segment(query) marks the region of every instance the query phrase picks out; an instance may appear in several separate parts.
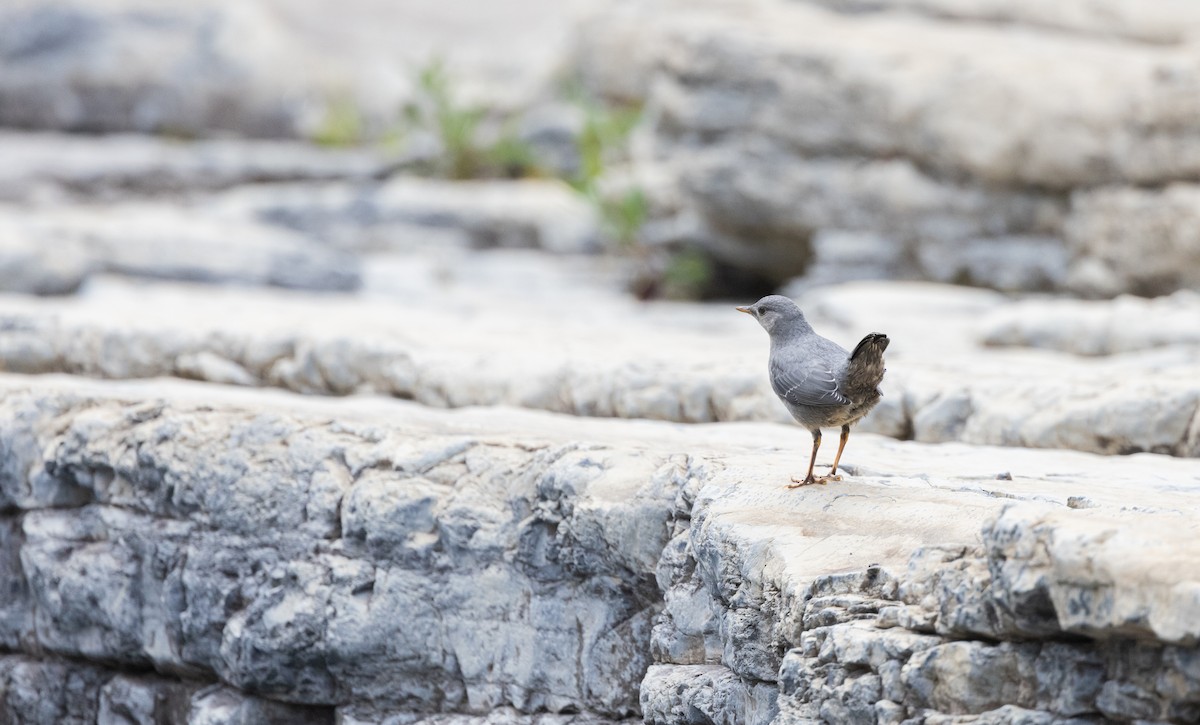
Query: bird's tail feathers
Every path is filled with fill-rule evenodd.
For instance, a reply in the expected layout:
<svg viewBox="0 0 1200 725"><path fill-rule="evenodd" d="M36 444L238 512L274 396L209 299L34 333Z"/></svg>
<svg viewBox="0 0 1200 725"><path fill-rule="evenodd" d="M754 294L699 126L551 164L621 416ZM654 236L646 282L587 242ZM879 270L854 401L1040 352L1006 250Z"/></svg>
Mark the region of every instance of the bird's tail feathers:
<svg viewBox="0 0 1200 725"><path fill-rule="evenodd" d="M874 356L881 356L891 342L887 335L882 333L870 333L863 338L856 346L850 356L850 361L856 361L861 355L866 354Z"/></svg>

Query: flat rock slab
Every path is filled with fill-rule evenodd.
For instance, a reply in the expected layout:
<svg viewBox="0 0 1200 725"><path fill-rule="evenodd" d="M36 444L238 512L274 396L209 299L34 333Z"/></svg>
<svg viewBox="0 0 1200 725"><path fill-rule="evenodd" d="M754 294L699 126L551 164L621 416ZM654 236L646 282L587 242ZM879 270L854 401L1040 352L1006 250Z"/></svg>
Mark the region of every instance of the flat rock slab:
<svg viewBox="0 0 1200 725"><path fill-rule="evenodd" d="M400 162L392 155L368 149L327 149L300 142L227 139L192 141L126 134L87 136L40 132L28 132L0 131L0 153L7 161L0 170L0 199L7 201L26 201L65 196L112 198L203 192L252 183L346 179L368 180L382 175Z"/></svg>
<svg viewBox="0 0 1200 725"><path fill-rule="evenodd" d="M968 0L808 0L816 4L849 13L895 11L916 13L938 19L991 24L997 23L1014 24L1107 38L1112 37L1157 44L1175 44L1185 42L1200 33L1200 9L1186 1L1172 0L1148 6L1135 0L1065 0L1051 5L1032 0L1013 0L1000 4L975 3Z"/></svg>
<svg viewBox="0 0 1200 725"><path fill-rule="evenodd" d="M788 426L752 423L695 426L568 417L502 408L441 411L379 398L325 399L177 381L93 382L76 378L3 376L0 418L3 566L16 586L0 612L4 646L222 682L275 700L340 712L364 723L410 709L477 712L506 704L523 712L572 708L603 718L655 712L663 723L692 706L714 718L732 703L752 703L755 723L780 715L804 721L825 707L898 707L908 714L981 713L994 706L982 684L996 677L1013 689L1031 681L1034 652L1009 643L1080 638L1044 665L1053 671L1095 661L1100 680L1070 684L1071 698L1020 699L1031 712L1064 715L1084 707L1118 714L1132 711L1117 694L1146 688L1140 676L1119 668L1133 646L1181 679L1145 703L1160 719L1182 718L1198 689L1191 671L1199 639L1194 546L1200 475L1188 461L1149 455L1109 458L1080 453L902 442L870 435L855 436L841 482L788 490L807 434ZM926 684L953 661L980 669L961 689Z"/></svg>
<svg viewBox="0 0 1200 725"><path fill-rule="evenodd" d="M29 128L92 132L134 132L197 135L224 133L261 137L301 137L319 128L327 107L342 102L368 125L385 128L395 123L404 102L410 98L417 71L439 57L447 58L466 99L511 108L550 91L569 51L576 17L595 4L585 0L564 3L532 0L509 4L502 13L488 2L461 0L445 7L430 7L419 0L398 3L360 0L343 3L334 14L325 3L312 0L257 0L232 6L218 0L203 0L184 6L168 6L149 0L72 1L49 4L36 0L14 0L0 10L0 125Z"/></svg>
<svg viewBox="0 0 1200 725"><path fill-rule="evenodd" d="M578 66L593 88L611 98L645 100L648 122L639 130L637 164L652 204L656 242L701 247L728 265L753 271L777 283L802 273L813 283L857 279L919 279L964 283L1011 291L1064 290L1101 298L1126 293L1159 295L1196 286L1195 181L1200 173L1200 147L1181 120L1194 114L1198 78L1190 39L1198 14L1184 3L1068 2L1045 7L1032 2L979 4L948 0L767 2L662 4L634 3L602 13L585 29Z"/></svg>
<svg viewBox="0 0 1200 725"><path fill-rule="evenodd" d="M280 227L250 221L218 219L174 204L130 204L44 207L35 210L0 206L0 283L6 291L42 294L58 294L74 291L92 274L106 272L135 277L255 286L270 286L317 291L350 291L362 285L358 257Z"/></svg>
<svg viewBox="0 0 1200 725"><path fill-rule="evenodd" d="M1180 345L1200 345L1200 295L1190 290L1182 290L1168 296L1151 299L1127 296L1108 301L1057 299L1032 299L997 309L982 322L982 339L986 345L1050 349L1090 356L1102 356Z"/></svg>
<svg viewBox="0 0 1200 725"><path fill-rule="evenodd" d="M324 184L305 183L247 186L214 196L201 208L220 217L277 224L345 247L370 251L422 248L431 251L442 245L461 245L476 249L503 248L535 248L557 253L599 252L602 248L597 213L584 197L560 180L544 179L454 181L410 176L398 176L378 183L347 181Z"/></svg>
<svg viewBox="0 0 1200 725"><path fill-rule="evenodd" d="M938 22L906 14L836 14L803 2L763 3L744 9L712 2L696 13L680 14L648 5L640 16L626 12L610 13L611 25L592 28L597 44L618 42L622 28L635 33L634 19L642 24L641 39L654 38L652 53L621 58L631 73L640 62L663 70L650 93L661 114L660 132L663 143L719 140L756 134L814 154L875 157L897 155L949 175L957 173L995 184L1065 189L1107 182L1163 183L1195 177L1200 159L1195 142L1174 123L1192 96L1174 91L1174 83L1194 78L1184 48L1112 42L1075 35L1026 32L1019 50L1014 48L1009 26ZM1019 108L1020 117L1009 124L987 124L1006 106ZM1102 93L1081 94L1083 88L1104 88Z"/></svg>
<svg viewBox="0 0 1200 725"><path fill-rule="evenodd" d="M755 323L726 306L642 305L599 285L554 286L538 294L535 280L517 290L452 265L443 285L428 285L395 300L385 280L374 295L314 300L262 291L97 284L83 297L36 303L20 297L0 298L0 367L23 373L66 372L112 378L172 376L324 394L377 392L437 406L512 405L581 415L697 422L788 419L768 387L764 371L767 337ZM989 314L1001 315L1012 303L994 293L924 285L862 284L816 289L800 300L819 331L849 348L865 333L882 330L891 336L883 401L859 429L919 440L1075 449L1107 453L1158 452L1191 457L1200 455L1200 364L1191 345L1174 345L1125 355L1086 359L1042 350L981 348L979 339Z"/></svg>

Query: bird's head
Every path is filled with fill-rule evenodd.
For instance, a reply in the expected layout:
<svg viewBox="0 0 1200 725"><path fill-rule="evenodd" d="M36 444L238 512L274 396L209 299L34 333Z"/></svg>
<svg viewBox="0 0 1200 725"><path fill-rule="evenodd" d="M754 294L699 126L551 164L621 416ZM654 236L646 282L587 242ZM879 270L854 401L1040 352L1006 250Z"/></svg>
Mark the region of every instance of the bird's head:
<svg viewBox="0 0 1200 725"><path fill-rule="evenodd" d="M811 329L799 307L789 298L779 295L769 295L761 299L752 305L736 307L738 311L754 316L765 330L771 335L785 331L801 331L807 329Z"/></svg>

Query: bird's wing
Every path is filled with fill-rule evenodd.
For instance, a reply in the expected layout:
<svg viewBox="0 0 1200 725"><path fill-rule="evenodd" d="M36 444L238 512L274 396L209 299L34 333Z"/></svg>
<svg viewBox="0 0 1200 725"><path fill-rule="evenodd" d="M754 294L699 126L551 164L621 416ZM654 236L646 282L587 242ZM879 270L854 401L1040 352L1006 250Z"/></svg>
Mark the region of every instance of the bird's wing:
<svg viewBox="0 0 1200 725"><path fill-rule="evenodd" d="M771 385L776 394L789 403L796 405L819 406L839 406L849 404L849 399L840 392L837 377L831 366L818 359L793 357L781 359L772 356L769 367Z"/></svg>

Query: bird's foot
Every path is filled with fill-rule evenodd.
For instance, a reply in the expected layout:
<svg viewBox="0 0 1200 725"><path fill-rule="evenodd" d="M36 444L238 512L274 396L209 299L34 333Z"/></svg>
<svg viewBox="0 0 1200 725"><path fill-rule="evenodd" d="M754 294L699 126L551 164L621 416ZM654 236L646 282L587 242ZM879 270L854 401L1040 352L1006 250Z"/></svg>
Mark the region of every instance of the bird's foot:
<svg viewBox="0 0 1200 725"><path fill-rule="evenodd" d="M833 473L823 478L822 482L829 481L842 481L842 476L838 474Z"/></svg>
<svg viewBox="0 0 1200 725"><path fill-rule="evenodd" d="M808 485L817 484L825 485L826 481L826 477L816 477L810 474L803 479L798 478L794 476L790 479L794 482L786 487L790 489L796 488Z"/></svg>

